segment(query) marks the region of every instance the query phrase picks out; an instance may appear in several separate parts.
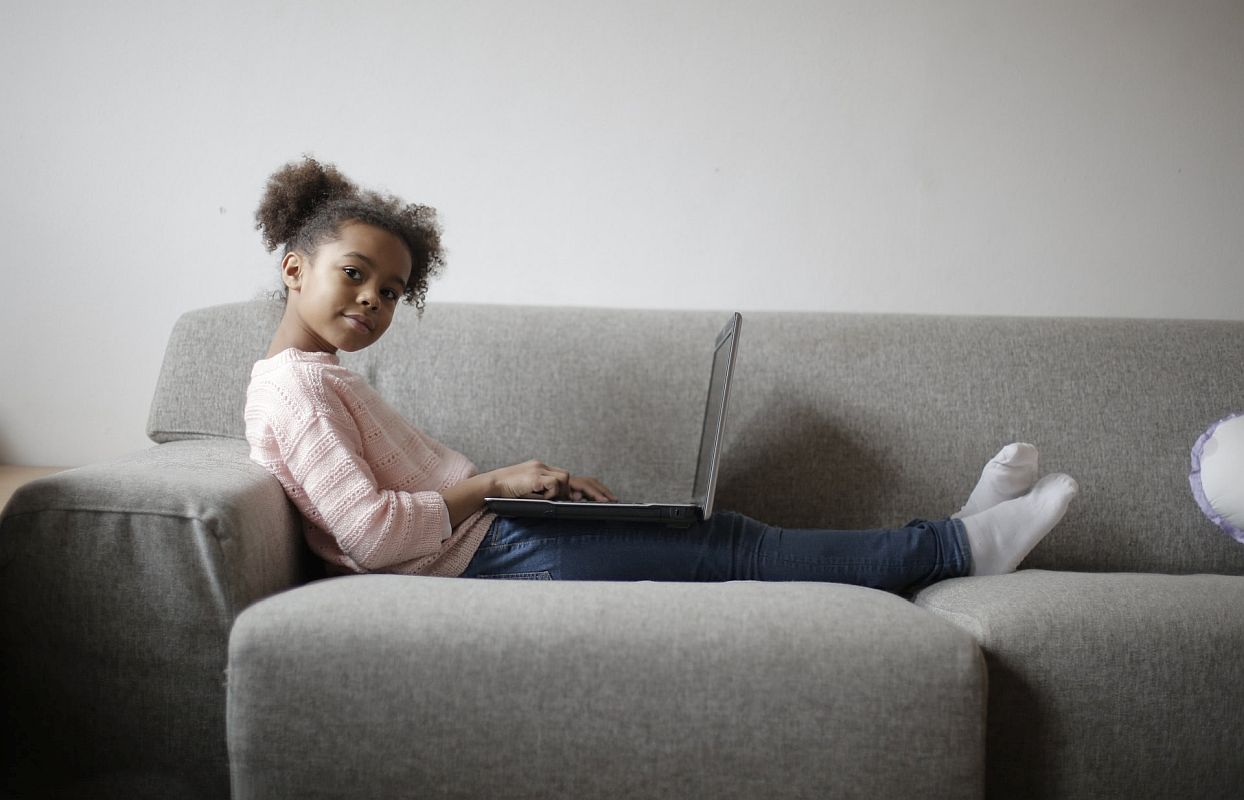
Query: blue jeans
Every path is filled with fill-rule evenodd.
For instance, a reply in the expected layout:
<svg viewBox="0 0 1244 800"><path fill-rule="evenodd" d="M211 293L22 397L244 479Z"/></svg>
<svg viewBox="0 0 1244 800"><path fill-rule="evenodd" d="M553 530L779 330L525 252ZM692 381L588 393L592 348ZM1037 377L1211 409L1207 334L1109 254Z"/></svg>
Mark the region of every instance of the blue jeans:
<svg viewBox="0 0 1244 800"><path fill-rule="evenodd" d="M816 581L855 584L904 594L947 578L967 575L972 561L962 523L956 519L936 521L915 520L903 528L862 531L784 529L764 524L738 514L720 511L707 520L685 529L621 522L496 518L462 577L520 579L698 581L756 580L767 581Z"/></svg>

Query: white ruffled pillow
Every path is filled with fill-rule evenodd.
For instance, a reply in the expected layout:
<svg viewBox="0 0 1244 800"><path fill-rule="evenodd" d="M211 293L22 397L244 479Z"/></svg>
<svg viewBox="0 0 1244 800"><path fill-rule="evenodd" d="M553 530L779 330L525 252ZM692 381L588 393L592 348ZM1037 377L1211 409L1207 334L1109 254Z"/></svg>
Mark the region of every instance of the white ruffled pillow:
<svg viewBox="0 0 1244 800"><path fill-rule="evenodd" d="M1192 450L1190 480L1193 495L1206 516L1234 539L1244 544L1244 411L1230 415L1212 424L1197 440Z"/></svg>

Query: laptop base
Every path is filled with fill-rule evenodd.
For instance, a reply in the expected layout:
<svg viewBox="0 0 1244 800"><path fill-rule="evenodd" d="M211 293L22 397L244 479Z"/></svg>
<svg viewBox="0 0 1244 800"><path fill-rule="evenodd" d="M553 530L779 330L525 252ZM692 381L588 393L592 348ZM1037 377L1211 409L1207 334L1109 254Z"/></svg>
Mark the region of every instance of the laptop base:
<svg viewBox="0 0 1244 800"><path fill-rule="evenodd" d="M530 499L486 498L485 505L500 516L512 517L577 520L591 520L662 524L672 527L686 528L700 520L700 511L695 505L551 501Z"/></svg>

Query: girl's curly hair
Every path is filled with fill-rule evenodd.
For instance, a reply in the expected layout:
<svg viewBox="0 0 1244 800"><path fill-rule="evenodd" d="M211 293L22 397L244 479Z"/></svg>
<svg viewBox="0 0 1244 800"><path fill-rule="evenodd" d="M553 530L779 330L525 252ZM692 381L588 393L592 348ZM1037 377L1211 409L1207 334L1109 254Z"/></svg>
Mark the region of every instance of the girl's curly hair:
<svg viewBox="0 0 1244 800"><path fill-rule="evenodd" d="M256 214L256 229L261 231L266 249L271 252L284 245L284 254L295 250L312 256L321 244L339 235L341 226L348 222L362 222L390 232L405 244L412 256L412 271L405 287L404 301L422 311L430 278L445 266L435 208L416 204L406 204L397 197L359 188L331 164L322 164L309 155L301 161L286 164L271 175Z"/></svg>

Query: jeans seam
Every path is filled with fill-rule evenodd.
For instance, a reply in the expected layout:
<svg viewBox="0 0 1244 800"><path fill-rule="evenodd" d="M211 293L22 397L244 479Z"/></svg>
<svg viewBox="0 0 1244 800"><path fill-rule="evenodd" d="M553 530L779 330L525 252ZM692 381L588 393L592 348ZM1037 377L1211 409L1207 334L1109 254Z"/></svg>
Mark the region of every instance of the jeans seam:
<svg viewBox="0 0 1244 800"><path fill-rule="evenodd" d="M974 561L967 538L966 529L961 519L951 517L950 521L953 532L957 534L953 538L955 546L956 556L951 566L961 569L963 575L970 575Z"/></svg>
<svg viewBox="0 0 1244 800"><path fill-rule="evenodd" d="M486 545L482 545L476 550L483 552L503 551L533 545L541 545L560 541L614 539L631 541L638 540L657 540L665 537L642 533L625 534L613 533L587 534L583 533L576 533L563 536L555 536L537 539L533 538L518 542Z"/></svg>
<svg viewBox="0 0 1244 800"><path fill-rule="evenodd" d="M796 565L808 573L840 573L851 572L859 574L880 575L893 575L893 566L874 562L862 562L847 564L820 564L801 562ZM929 565L925 564L909 565L904 563L900 566L909 566L914 570L922 570L927 571L940 570L939 565ZM781 563L771 561L767 564ZM831 581L841 583L846 581Z"/></svg>
<svg viewBox="0 0 1244 800"><path fill-rule="evenodd" d="M941 565L946 562L932 561L921 561L866 559L820 559L816 560L787 557L766 556L762 555L756 557L759 563L794 565L804 567L823 567L879 565L890 567L899 566L934 567Z"/></svg>
<svg viewBox="0 0 1244 800"><path fill-rule="evenodd" d="M476 579L501 579L524 580L552 580L552 575L551 570L527 570L527 571L504 573L484 573L474 576Z"/></svg>

